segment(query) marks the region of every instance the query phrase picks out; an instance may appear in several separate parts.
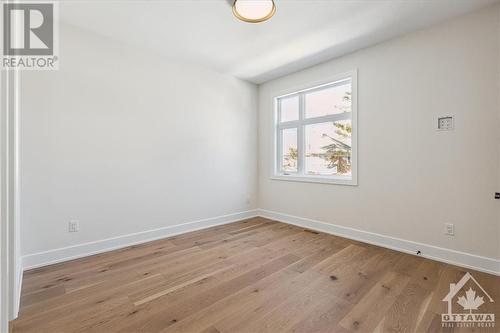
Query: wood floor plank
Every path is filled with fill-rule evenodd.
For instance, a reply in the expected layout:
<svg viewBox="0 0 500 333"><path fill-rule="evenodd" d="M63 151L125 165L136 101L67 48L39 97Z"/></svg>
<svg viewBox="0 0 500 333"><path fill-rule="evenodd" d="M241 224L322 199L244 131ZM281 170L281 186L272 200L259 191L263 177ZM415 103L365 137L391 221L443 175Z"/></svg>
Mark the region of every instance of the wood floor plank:
<svg viewBox="0 0 500 333"><path fill-rule="evenodd" d="M408 333L415 332L417 328L418 322L420 315L425 309L426 301L430 295L429 291L417 283L412 283L410 282L403 290L391 307L387 312L380 324L380 332L396 333L394 332Z"/></svg>
<svg viewBox="0 0 500 333"><path fill-rule="evenodd" d="M290 269L286 269L269 276L251 285L228 297L221 300L202 310L163 330L162 332L189 332L202 331L206 327L214 327L220 331L231 331L234 329L233 325L240 325L246 322L250 322L266 313L278 305L291 295L290 290L295 290L306 287L310 281L320 277L320 275L312 271L302 274ZM233 318L238 318L237 322Z"/></svg>
<svg viewBox="0 0 500 333"><path fill-rule="evenodd" d="M304 263L308 263L311 268L320 263L319 262L315 252L309 256L291 265L286 269L276 274L270 276L227 298L214 304L208 308L187 318L168 329L164 332L188 332L201 330L205 326L211 326L216 328L220 331L237 331L241 330L244 323L253 322L273 309L299 290L306 288L314 281L322 277L322 275L312 269L308 270L303 274ZM236 328L234 318L238 318Z"/></svg>
<svg viewBox="0 0 500 333"><path fill-rule="evenodd" d="M190 299L183 300L176 304L167 305L161 298L149 303L145 311L132 320L131 324L122 329L126 331L158 331L186 317L192 313L196 312L237 291L283 268L300 259L294 255L288 254L247 273L219 285L212 289L197 295Z"/></svg>
<svg viewBox="0 0 500 333"><path fill-rule="evenodd" d="M284 255L283 251L277 252L268 252L268 250L263 249L261 250L268 253L261 256L257 255L248 255L246 259L250 259L250 261L245 264L226 270L198 283L196 283L188 288L183 288L172 293L164 296L157 302L150 302L154 305L147 303L143 306L139 306L138 310L147 313L143 315L152 315L156 309L161 309L162 305L177 304L186 299L190 299L200 294L208 292L219 285L219 286L225 281L229 281L244 274L247 274L255 270L263 265L275 260L279 257ZM104 331L112 329L114 327L116 328L115 322L120 323L117 325L123 325L128 321L129 314L127 312L122 316L118 316L112 321L103 323L99 323L99 330Z"/></svg>
<svg viewBox="0 0 500 333"><path fill-rule="evenodd" d="M294 293L289 293L289 297L277 307L263 316L254 318L251 322L241 322L240 317L230 317L233 322L238 321L239 323L229 329L224 329L218 324L213 325L221 332L258 332L267 333L288 331L296 324L310 315L317 305L328 306L332 301L335 302L337 298L331 296L331 291L335 286L335 281L325 276L320 275L317 279L309 279L308 283L304 288L298 289L294 289Z"/></svg>
<svg viewBox="0 0 500 333"><path fill-rule="evenodd" d="M80 322L78 318L83 318L90 321L89 314L102 307L109 308L110 303L113 306L125 304L127 308L132 309L133 305L126 296L127 292L139 290L151 284L160 283L165 279L160 275L155 276L151 276L125 284L120 284L116 287L109 290L105 289L89 295L80 295L65 304L57 303L50 307L40 308L28 315L21 314L20 318L26 317L24 320L15 320L15 328L21 331L35 331L40 329L49 330L63 327L67 329L68 325L73 325Z"/></svg>
<svg viewBox="0 0 500 333"><path fill-rule="evenodd" d="M316 253L310 253L310 244L307 242L294 242L298 239L294 236L287 239L294 245L294 249L298 251L297 253L304 254L308 253L311 255L291 265L285 270L264 279L229 297L224 299L201 311L175 324L167 329L168 332L189 332L201 330L203 327L211 325L225 317L230 315L239 317L240 321L249 320L254 317L272 307L290 295L290 289L297 290L301 285L301 280L304 287L308 285L314 277L320 276L317 272L312 271L308 274L300 275L305 265L310 267L319 262L317 252L322 252L321 244L317 244ZM281 241L272 248L279 251L283 250ZM310 234L305 235L313 240L316 236Z"/></svg>
<svg viewBox="0 0 500 333"><path fill-rule="evenodd" d="M346 329L358 331L370 331L377 327L386 311L393 305L397 297L406 286L409 281L409 277L393 272L387 272L367 293L340 322L340 325Z"/></svg>
<svg viewBox="0 0 500 333"><path fill-rule="evenodd" d="M332 296L329 300L327 304L322 303L316 304L310 313L306 316L301 317L299 321L288 330L289 332L300 333L306 332L311 333L338 332L345 330L341 327L338 327L338 323L347 313L350 310L351 304L342 299Z"/></svg>
<svg viewBox="0 0 500 333"><path fill-rule="evenodd" d="M450 283L456 283L469 271L495 300L481 305L481 311L493 313L500 319L500 277L445 264L351 240L261 218L254 218L138 245L25 272L19 317L10 324L12 332L45 332L49 333L84 332L148 332L179 333L204 332L208 333L301 332L496 332L497 328L462 327L446 328L441 326L441 316L447 309L443 298L449 292Z"/></svg>
<svg viewBox="0 0 500 333"><path fill-rule="evenodd" d="M115 278L111 281L106 281L106 283L91 286L93 291L90 293L94 293L98 290L101 297L113 292L122 292L114 285L117 284L118 286L130 282L130 278L126 276L121 276L120 279ZM66 297L63 301L55 299L50 301L54 304L50 308L56 308L64 306L66 309L71 308L80 307L81 297L90 291L83 289L73 293L69 293L70 297ZM186 276L192 275L189 270L180 271L177 269L178 274L174 276L173 274L169 274L169 280L159 285L153 285L151 289L161 288L161 290L167 287L169 288L177 282L181 283ZM269 253L269 251L264 251L260 257L263 262L277 258L277 256L285 254L283 250L281 253ZM39 312L48 307L46 303L42 305L44 306L33 309L27 309L35 312ZM253 258L258 259L259 257L254 254L256 253L248 253L248 257L254 262ZM232 267L227 267L228 273L237 273L237 271L230 269ZM241 256L245 255L245 252L240 253L235 251L235 256ZM215 264L209 263L208 269L214 269ZM144 294L145 292L139 289L138 294ZM239 263L245 261L239 260L235 261ZM189 267L198 267L191 264ZM221 264L227 264L227 260ZM216 278L221 279L221 275ZM243 268L243 265L238 268ZM231 275L226 274L226 277ZM206 282L204 286L208 285Z"/></svg>

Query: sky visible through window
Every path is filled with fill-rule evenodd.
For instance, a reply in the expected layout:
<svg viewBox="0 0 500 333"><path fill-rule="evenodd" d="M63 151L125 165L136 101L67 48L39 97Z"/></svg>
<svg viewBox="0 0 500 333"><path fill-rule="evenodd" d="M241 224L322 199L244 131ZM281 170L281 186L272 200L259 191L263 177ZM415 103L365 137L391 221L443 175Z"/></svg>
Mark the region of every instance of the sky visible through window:
<svg viewBox="0 0 500 333"><path fill-rule="evenodd" d="M336 86L312 92L305 95L305 108L306 118L310 118L328 115L329 114L338 114L346 111L346 103L343 98L351 91L351 84L343 84L345 85ZM348 112L350 112L350 108L349 106Z"/></svg>

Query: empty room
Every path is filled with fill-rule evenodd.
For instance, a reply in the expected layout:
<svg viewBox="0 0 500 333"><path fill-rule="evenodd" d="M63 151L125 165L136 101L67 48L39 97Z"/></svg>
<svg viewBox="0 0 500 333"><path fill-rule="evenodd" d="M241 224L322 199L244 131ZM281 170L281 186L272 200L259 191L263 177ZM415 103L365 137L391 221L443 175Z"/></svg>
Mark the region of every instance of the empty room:
<svg viewBox="0 0 500 333"><path fill-rule="evenodd" d="M0 159L0 333L141 332L183 333L500 332L500 47L500 0L18 0L1 2Z"/></svg>

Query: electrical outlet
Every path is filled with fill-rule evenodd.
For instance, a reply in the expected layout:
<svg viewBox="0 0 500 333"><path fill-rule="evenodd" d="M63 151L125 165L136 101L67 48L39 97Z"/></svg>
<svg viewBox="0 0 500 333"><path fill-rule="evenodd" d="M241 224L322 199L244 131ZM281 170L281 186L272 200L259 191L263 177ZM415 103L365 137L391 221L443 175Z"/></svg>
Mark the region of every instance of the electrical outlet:
<svg viewBox="0 0 500 333"><path fill-rule="evenodd" d="M68 225L68 232L78 232L79 230L79 221L77 220L71 220Z"/></svg>
<svg viewBox="0 0 500 333"><path fill-rule="evenodd" d="M447 235L454 236L454 224L449 223L445 223L445 234Z"/></svg>

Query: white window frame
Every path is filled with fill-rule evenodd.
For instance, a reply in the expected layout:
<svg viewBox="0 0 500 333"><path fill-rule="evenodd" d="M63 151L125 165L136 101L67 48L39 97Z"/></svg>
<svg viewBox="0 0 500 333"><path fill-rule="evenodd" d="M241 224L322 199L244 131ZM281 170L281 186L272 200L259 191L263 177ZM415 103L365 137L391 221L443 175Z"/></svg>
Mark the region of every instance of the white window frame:
<svg viewBox="0 0 500 333"><path fill-rule="evenodd" d="M345 185L350 185L354 186L358 185L358 180L357 173L358 169L357 146L358 119L357 110L357 69L352 71L336 75L320 81L313 82L297 87L288 89L272 96L272 103L274 110L272 144L272 166L271 179L280 180ZM351 143L351 177L332 175L311 175L305 174L305 168L304 164L305 154L305 138L304 131L305 125L333 121L342 120L346 118L341 114L335 114L305 119L305 93L322 89L328 86L331 86L346 80L351 80L352 91L351 120L352 124ZM297 172L281 172L282 148L280 131L287 128L297 128L297 148L299 157L297 161ZM299 120L291 121L280 123L279 98L299 96Z"/></svg>

